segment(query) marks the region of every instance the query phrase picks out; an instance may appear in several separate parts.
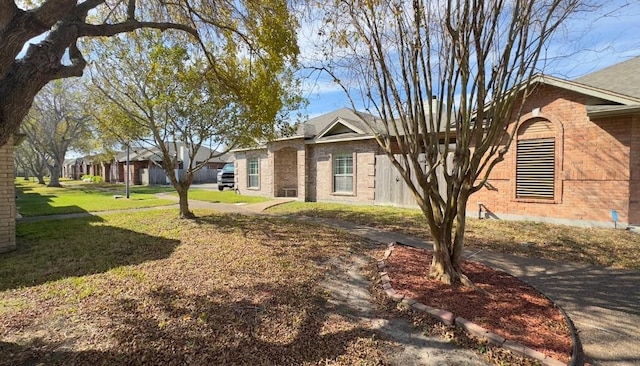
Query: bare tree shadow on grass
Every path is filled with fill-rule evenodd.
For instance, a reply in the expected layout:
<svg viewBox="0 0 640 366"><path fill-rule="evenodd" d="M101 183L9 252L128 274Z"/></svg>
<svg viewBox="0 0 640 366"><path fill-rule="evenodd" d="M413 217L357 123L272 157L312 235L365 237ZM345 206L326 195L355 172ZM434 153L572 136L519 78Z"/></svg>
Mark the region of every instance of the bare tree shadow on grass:
<svg viewBox="0 0 640 366"><path fill-rule="evenodd" d="M180 241L153 236L125 229L104 225L102 218L95 216L81 218L17 224L17 250L0 255L0 291L27 286L33 286L69 277L87 275L104 272L116 267L141 263L169 257Z"/></svg>

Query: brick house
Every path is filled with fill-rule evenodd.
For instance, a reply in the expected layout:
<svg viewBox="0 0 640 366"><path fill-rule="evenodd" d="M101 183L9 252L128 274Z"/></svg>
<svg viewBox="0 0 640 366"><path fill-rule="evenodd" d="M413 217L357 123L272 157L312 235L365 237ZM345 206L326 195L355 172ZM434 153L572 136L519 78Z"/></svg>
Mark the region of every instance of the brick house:
<svg viewBox="0 0 640 366"><path fill-rule="evenodd" d="M640 225L640 56L571 81L547 76L537 76L534 80L535 89L527 99L513 142L504 160L495 167L485 188L471 197L467 210L476 214L481 207L483 216L505 219L522 219L585 226L612 226L612 209L617 213L619 226Z"/></svg>
<svg viewBox="0 0 640 366"><path fill-rule="evenodd" d="M612 209L617 213L619 226L640 225L640 56L572 81L540 75L533 80L535 87L524 107L513 142L504 160L495 167L485 187L470 198L467 209L469 215L477 216L479 212L487 218L534 220L584 226L612 226ZM376 192L377 155L382 154L365 123L376 117L344 108L312 119L304 123L295 136L276 140L251 149L236 150L236 185L242 194L254 194L272 197L294 197L307 201L332 201L382 204ZM510 128L515 128L515 117Z"/></svg>
<svg viewBox="0 0 640 366"><path fill-rule="evenodd" d="M234 150L236 169L236 186L242 194L257 195L272 197L296 197L301 200L310 201L335 201L374 204L375 171L375 155L382 153L364 121L367 119L373 120L374 116L344 108L308 120L300 126L294 136L275 140L253 148Z"/></svg>
<svg viewBox="0 0 640 366"><path fill-rule="evenodd" d="M13 154L14 146L20 143L23 136L15 135L9 139L9 140L4 146L0 146L0 253L15 249L16 245L15 231L16 215L15 186L14 168L13 167L14 159Z"/></svg>
<svg viewBox="0 0 640 366"><path fill-rule="evenodd" d="M132 148L129 153L129 162L130 166L129 173L131 183L136 185L145 184L167 184L167 179L165 173L159 165L162 159L162 154L157 146L147 148ZM226 155L211 158L212 151L202 145L195 155L196 164L207 161L205 165L194 177L194 183L214 182L217 170L223 167L230 158ZM102 163L102 167L99 171L103 178L108 177L110 182L117 182L124 183L126 176L126 169L127 153L125 151L118 154L111 164ZM168 144L170 154L174 155L177 160L176 169L182 170L184 166L188 161L188 151L178 142L178 151L176 152L173 144ZM156 180L149 181L149 175L156 176Z"/></svg>

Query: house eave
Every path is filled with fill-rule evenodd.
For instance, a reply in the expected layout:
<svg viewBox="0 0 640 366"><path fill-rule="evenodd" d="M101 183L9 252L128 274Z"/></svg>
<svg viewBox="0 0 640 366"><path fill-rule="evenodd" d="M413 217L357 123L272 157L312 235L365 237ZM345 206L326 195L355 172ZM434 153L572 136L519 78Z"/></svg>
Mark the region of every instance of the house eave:
<svg viewBox="0 0 640 366"><path fill-rule="evenodd" d="M246 148L243 148L233 149L228 152L234 153L239 152L249 151L260 150L265 150L268 148L267 145L262 145L258 146Z"/></svg>
<svg viewBox="0 0 640 366"><path fill-rule="evenodd" d="M603 89L572 81L560 79L552 76L539 74L533 78L532 83L537 82L561 88L579 93L625 105L635 105L640 103L640 99Z"/></svg>
<svg viewBox="0 0 640 366"><path fill-rule="evenodd" d="M609 108L600 108L596 110L592 109L591 111L587 106L587 115L591 118L599 118L614 117L624 115L636 114L640 113L640 105L636 105L632 106L612 106Z"/></svg>
<svg viewBox="0 0 640 366"><path fill-rule="evenodd" d="M343 142L358 141L365 140L374 139L374 136L369 135L367 136L357 137L353 137L341 139L321 140L315 140L313 139L305 141L305 144L309 145L312 144L321 144L328 143Z"/></svg>

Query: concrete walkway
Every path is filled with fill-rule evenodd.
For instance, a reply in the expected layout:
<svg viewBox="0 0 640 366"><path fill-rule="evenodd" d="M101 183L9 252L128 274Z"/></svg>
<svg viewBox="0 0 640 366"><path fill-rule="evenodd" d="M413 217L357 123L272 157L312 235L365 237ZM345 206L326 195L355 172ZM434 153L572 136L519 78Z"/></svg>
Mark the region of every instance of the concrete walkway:
<svg viewBox="0 0 640 366"><path fill-rule="evenodd" d="M529 283L558 303L568 314L578 330L586 357L593 365L624 366L640 365L640 271L617 270L584 264L568 263L560 263L538 258L521 257L482 250L466 250L465 256L511 274ZM431 245L422 239L337 220L320 218L303 218L303 219L343 229L351 233L385 244L395 241L417 247L432 249Z"/></svg>
<svg viewBox="0 0 640 366"><path fill-rule="evenodd" d="M550 297L566 310L578 330L586 357L593 365L620 366L640 365L640 272L636 271L617 270L584 264L554 262L538 258L521 257L482 250L467 250L464 255L470 259L479 261L509 273L529 283ZM379 243L387 244L396 241L404 244L431 249L431 245L422 239L338 220L322 218L309 218L292 216L291 219L309 221L339 228ZM291 199L278 199L255 204L227 204L190 201L190 208L207 208L223 212L253 215L262 214L269 207L293 200ZM415 364L435 365L454 364L450 358L441 359L428 357L423 360L415 353L397 364L404 364L410 359L416 360ZM36 218L26 218L18 221L35 221L87 216L92 213L59 215ZM358 277L351 267L347 272L351 273L352 279L346 278L341 282L346 286L351 282L355 284L360 283L360 290L366 285L365 280ZM423 336L418 333L405 335L405 351L416 346L407 344ZM471 363L469 357L465 352L461 357L468 363L478 364L478 359ZM430 348L428 341L423 341L422 346L424 352ZM450 352L463 352L464 350L447 350L446 354L450 356ZM357 294L357 286L350 289L351 294ZM163 209L177 206L173 205L149 209Z"/></svg>

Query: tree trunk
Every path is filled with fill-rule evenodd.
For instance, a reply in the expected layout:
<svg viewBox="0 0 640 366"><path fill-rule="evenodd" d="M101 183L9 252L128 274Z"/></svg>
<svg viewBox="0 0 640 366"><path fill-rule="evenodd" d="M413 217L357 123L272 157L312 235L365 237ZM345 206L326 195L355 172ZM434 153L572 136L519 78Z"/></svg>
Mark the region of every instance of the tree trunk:
<svg viewBox="0 0 640 366"><path fill-rule="evenodd" d="M184 189L182 188L178 190L179 200L179 217L185 219L194 219L195 215L191 212L189 211L188 196L188 189Z"/></svg>
<svg viewBox="0 0 640 366"><path fill-rule="evenodd" d="M459 263L453 259L455 256L450 253L449 249L453 243L442 242L444 243L435 243L432 261L429 273L429 277L442 282L448 285L451 285L459 283L461 278L461 273Z"/></svg>
<svg viewBox="0 0 640 366"><path fill-rule="evenodd" d="M58 164L54 164L54 165L49 167L50 169L50 181L48 187L61 187L61 185L59 181L60 173L60 167Z"/></svg>
<svg viewBox="0 0 640 366"><path fill-rule="evenodd" d="M462 188L458 196L456 204L456 215L454 220L444 220L441 227L440 233L444 233L434 244L434 252L431 267L429 273L429 277L450 285L459 283L468 284L468 281L460 269L460 262L464 245L464 235L466 223L466 206L469 195L467 188ZM455 228L452 226L455 220Z"/></svg>

